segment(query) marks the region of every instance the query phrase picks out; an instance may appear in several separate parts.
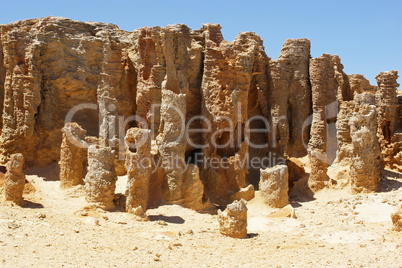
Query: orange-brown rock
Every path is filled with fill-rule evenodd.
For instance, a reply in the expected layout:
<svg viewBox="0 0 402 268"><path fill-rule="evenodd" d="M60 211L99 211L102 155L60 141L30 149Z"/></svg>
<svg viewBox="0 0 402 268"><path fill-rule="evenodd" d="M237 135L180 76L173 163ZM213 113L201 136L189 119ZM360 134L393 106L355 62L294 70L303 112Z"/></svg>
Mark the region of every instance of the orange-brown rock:
<svg viewBox="0 0 402 268"><path fill-rule="evenodd" d="M83 184L87 163L87 144L85 140L86 131L80 127L77 123L67 123L62 130L63 134L63 138L61 146L60 161L59 160L60 172L60 186L63 188L67 188L81 184Z"/></svg>
<svg viewBox="0 0 402 268"><path fill-rule="evenodd" d="M278 147L278 153L286 151L288 156L301 157L307 155L307 150L304 145L308 142L309 132L303 125L310 115L311 111L311 89L309 79L310 40L306 39L287 39L284 44L278 59L270 61L270 67L273 84L272 90L270 93L269 98L272 127L275 131L277 136L271 136L273 144Z"/></svg>
<svg viewBox="0 0 402 268"><path fill-rule="evenodd" d="M373 95L376 91L376 86L370 84L369 80L364 77L363 75L359 74L350 74L352 75L348 75L348 77L351 89L354 94L357 94L366 93L364 92L373 93Z"/></svg>
<svg viewBox="0 0 402 268"><path fill-rule="evenodd" d="M115 175L126 175L125 154L138 153L125 150L124 138L127 130L134 127L149 132L151 148L149 156L155 164L148 179L148 203L144 205L145 195L140 198L142 203L131 202L133 209L167 203L181 204L197 210L212 203L223 206L235 200L254 198L254 188L260 184L260 170L286 163L286 159L295 159L309 153L311 170L309 184L314 191L323 188L328 180L327 169L330 164L341 165L356 189L374 189L377 169L369 172L369 160L376 155L371 127L358 118L353 124L357 130L351 131L350 119L368 115L360 106L375 105L378 117L377 133L384 162L388 168L402 170L402 99L396 95L397 71L384 72L377 76L378 87L371 86L362 75L345 75L339 57L326 54L319 58L310 59L310 41L306 39L290 39L286 41L278 59L272 61L265 53L262 40L256 33L242 32L231 42L224 41L219 24L205 24L200 30L192 30L182 24L140 29L129 32L121 30L113 24L74 21L63 18L49 17L16 22L1 26L0 63L0 164L6 163L12 154L22 152L28 166L46 166L59 159L61 186L79 184L85 170L81 164L83 152L72 147L66 134L60 130L67 124L82 126L78 140L105 148L114 154L112 163L98 156L92 156L103 171L92 168L88 179L95 183L87 189L110 205ZM300 164L288 161L290 187L300 176L306 179ZM144 184L132 186L132 196L140 196L134 189L146 188ZM372 102L370 92L376 90L376 101ZM365 142L370 143L370 151L362 147ZM254 160L264 160L258 165L253 165ZM103 181L107 181L108 187L102 188ZM82 138L84 130L89 137ZM129 181L136 185L136 178Z"/></svg>
<svg viewBox="0 0 402 268"><path fill-rule="evenodd" d="M290 158L286 160L286 164L288 168L289 177L289 181L288 183L290 189L294 184L297 181L305 176L305 170L304 166L305 166L299 159L295 158Z"/></svg>
<svg viewBox="0 0 402 268"><path fill-rule="evenodd" d="M48 17L36 19L21 21L2 26L2 49L4 56L5 75L3 121L2 132L0 139L1 162L6 162L9 156L22 148L27 164L46 166L60 158L60 145L62 141L62 135L61 130L64 126L66 118L73 107L80 105L82 109L78 109L76 113L70 114L72 121L79 123L90 135L95 136L99 135L99 117L97 109L98 102L107 99L104 94L110 94L115 106L115 113L124 116L132 115L135 95L135 73L132 63L124 49L129 45L128 33L119 29L116 25L101 23L85 23L63 18ZM100 107L101 115L108 115L102 107Z"/></svg>
<svg viewBox="0 0 402 268"><path fill-rule="evenodd" d="M378 85L375 95L378 119L378 123L377 134L379 141L384 162L384 165L391 166L393 161L393 156L392 139L395 132L395 128L397 119L399 119L398 108L397 87L400 85L397 83L398 73L397 71L389 71L387 72L382 72L378 75L376 77Z"/></svg>
<svg viewBox="0 0 402 268"><path fill-rule="evenodd" d="M379 184L381 171L381 153L377 137L376 135L377 121L375 106L365 104L367 105L361 105L357 112L354 112L350 120L350 132L353 148L350 171L350 176L352 192L356 193L365 192L373 192L377 190Z"/></svg>
<svg viewBox="0 0 402 268"><path fill-rule="evenodd" d="M4 177L5 196L5 200L12 202L18 205L23 205L23 194L25 182L25 175L23 170L24 164L24 158L22 154L18 153L11 155L10 159L7 163L6 168L7 166L7 171Z"/></svg>
<svg viewBox="0 0 402 268"><path fill-rule="evenodd" d="M244 130L247 119L248 96L251 85L254 60L263 53L262 41L260 37L253 33L240 33L232 43L224 41L220 32L221 26L214 24L205 24L204 28L205 44L205 54L202 86L202 96L203 100L202 115L207 119L203 121L203 128L207 130L203 134L203 140L206 147L202 150L207 161L215 161L206 163L207 168L202 164L201 175L207 193L211 198L213 202L224 204L231 199L231 195L248 185L247 176L247 161L246 157L248 153L247 134Z"/></svg>
<svg viewBox="0 0 402 268"><path fill-rule="evenodd" d="M243 238L247 236L247 209L246 202L243 198L239 201L235 201L227 206L225 210L222 213L219 209L218 213L218 217L220 229L221 234L235 238Z"/></svg>
<svg viewBox="0 0 402 268"><path fill-rule="evenodd" d="M340 57L327 54L323 54L320 58L315 58L310 60L310 79L312 87L313 117L310 135L309 148L309 156L311 164L311 170L309 182L309 186L314 190L319 190L323 188L328 180L327 171L328 166L335 160L337 148L337 133L335 125L340 103L344 101L349 101L353 99L353 94L350 88L347 76L343 71L343 66L340 62Z"/></svg>
<svg viewBox="0 0 402 268"><path fill-rule="evenodd" d="M398 210L395 212L391 214L391 218L393 225L392 230L394 231L401 232L402 230L402 206L400 205Z"/></svg>
<svg viewBox="0 0 402 268"><path fill-rule="evenodd" d="M279 165L274 167L261 170L261 178L259 188L265 203L272 207L281 208L289 204L289 198L288 194L289 186L289 178L288 167L285 165Z"/></svg>
<svg viewBox="0 0 402 268"><path fill-rule="evenodd" d="M126 161L125 163L128 175L127 188L126 211L140 217L146 217L145 213L147 209L148 201L149 179L151 175L152 168L151 143L151 131L146 129L130 128L127 132L125 139L126 143Z"/></svg>
<svg viewBox="0 0 402 268"><path fill-rule="evenodd" d="M97 145L92 145L88 147L88 172L86 175L84 180L85 184L86 200L103 209L108 210L114 207L113 201L115 194L115 190L117 178L115 171L114 164L115 152L109 147L104 147Z"/></svg>

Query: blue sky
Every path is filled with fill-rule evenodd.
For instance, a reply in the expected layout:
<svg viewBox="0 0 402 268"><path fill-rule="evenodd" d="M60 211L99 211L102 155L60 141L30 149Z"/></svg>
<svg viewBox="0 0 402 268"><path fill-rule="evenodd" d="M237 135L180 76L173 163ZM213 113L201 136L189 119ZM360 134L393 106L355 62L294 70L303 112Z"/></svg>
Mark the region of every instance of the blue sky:
<svg viewBox="0 0 402 268"><path fill-rule="evenodd" d="M232 40L240 31L252 31L257 33L263 38L267 54L273 59L277 58L284 41L289 38L309 38L312 43L312 57L318 57L323 53L338 54L341 58L347 74L360 73L370 80L372 84L376 84L375 77L380 71L399 70L402 74L402 0L390 0L376 1L368 0L362 1L358 0L318 1L305 0L293 1L259 1L251 0L213 1L209 0L199 1L93 1L77 0L63 1L14 1L8 0L1 3L1 12L0 23L5 24L22 19L42 17L51 15L60 16L82 21L98 21L114 23L124 30L130 31L140 27L183 23L194 29L200 28L202 23L212 22L221 24L223 34L226 40Z"/></svg>

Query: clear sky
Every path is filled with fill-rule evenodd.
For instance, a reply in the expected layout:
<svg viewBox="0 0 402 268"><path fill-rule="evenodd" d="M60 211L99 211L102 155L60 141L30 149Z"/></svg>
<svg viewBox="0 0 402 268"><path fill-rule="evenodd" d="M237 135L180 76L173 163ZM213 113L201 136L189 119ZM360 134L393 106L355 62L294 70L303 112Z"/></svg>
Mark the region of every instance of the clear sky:
<svg viewBox="0 0 402 268"><path fill-rule="evenodd" d="M318 57L323 53L338 54L341 58L347 74L360 73L370 80L372 84L376 84L375 77L380 71L399 70L402 77L402 1L398 0L349 0L325 1L299 0L267 1L245 0L220 1L216 0L184 1L172 0L166 1L104 1L68 0L59 2L55 0L35 1L20 1L4 0L1 3L1 12L0 23L5 24L18 20L48 16L60 16L82 21L98 21L118 24L121 29L129 31L146 26L163 26L176 23L183 23L194 29L200 28L202 23L220 23L223 28L222 32L226 40L232 40L240 31L252 31L257 33L263 38L267 54L273 59L277 58L284 41L289 38L309 38L312 43L312 57ZM402 85L402 79L398 80Z"/></svg>

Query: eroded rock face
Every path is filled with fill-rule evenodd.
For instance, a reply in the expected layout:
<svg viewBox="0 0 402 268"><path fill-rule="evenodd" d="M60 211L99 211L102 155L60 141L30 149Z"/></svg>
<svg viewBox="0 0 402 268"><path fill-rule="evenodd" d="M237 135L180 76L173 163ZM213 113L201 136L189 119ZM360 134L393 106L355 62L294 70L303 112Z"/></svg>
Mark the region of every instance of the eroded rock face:
<svg viewBox="0 0 402 268"><path fill-rule="evenodd" d="M24 162L24 158L22 154L18 153L12 155L6 166L7 167L7 171L4 178L5 194L5 200L13 202L19 205L23 205L23 193L25 182L25 175L23 171Z"/></svg>
<svg viewBox="0 0 402 268"><path fill-rule="evenodd" d="M223 206L242 198L248 200L254 197L254 188L260 184L261 169L289 163L290 185L301 177L307 180L302 167L294 159L309 154L311 169L309 184L313 190L322 189L328 183L327 169L330 164L340 165L347 170L352 164L350 176L355 189L374 189L377 169L367 173L370 158L377 156L375 150L362 148L367 141L373 149L376 142L372 126L365 123L367 105L375 105L378 118L377 130L385 166L402 171L402 100L396 96L397 71L383 72L377 77L378 87L371 86L362 75L345 75L339 57L326 54L316 59L310 59L310 41L306 39L290 39L286 41L278 59L272 61L265 53L262 40L256 33L242 32L231 42L224 41L219 24L207 24L198 30L192 30L182 24L140 29L129 32L123 31L113 24L78 22L62 18L49 17L17 22L1 26L0 61L0 163L6 163L12 154L22 152L28 165L46 166L60 158L62 188L80 183L84 170L82 163L84 152L72 146L67 131L61 129L69 122L73 139L83 143L94 143L115 153L111 163L108 155L105 160L93 155L94 162L104 170L89 180L96 182L87 190L110 205L113 186L100 190L101 181L107 181L107 185L113 185L114 172L119 175L130 174L129 209L135 211L140 207L144 210L151 204L173 203L197 209L208 206L208 201ZM126 130L136 128L150 133L146 152L126 150L124 142ZM149 156L155 164L150 175L148 168L138 171L129 164L130 170L126 171L125 165L127 154L131 161ZM135 176L145 171L148 182ZM254 159L270 160L253 166ZM376 90L375 102L370 93ZM83 129L78 129L72 122L76 122ZM266 130L259 132L248 131L251 129ZM184 130L184 124L189 124L189 129ZM308 139L308 152L305 145Z"/></svg>
<svg viewBox="0 0 402 268"><path fill-rule="evenodd" d="M80 124L92 136L99 135L99 127L98 101L105 101L104 94L109 94L114 101L116 113L127 116L133 114L133 108L132 95L135 91L135 76L131 61L124 54L123 48L128 46L128 33L119 29L116 25L100 23L84 23L62 18L48 17L37 19L21 21L2 26L2 50L4 57L5 76L4 93L3 125L0 140L1 161L5 163L10 155L24 148L23 153L28 164L45 166L59 159L62 139L61 130L64 126L67 117ZM75 113L69 114L72 108L78 105L83 106ZM101 114L106 115L103 110L101 106Z"/></svg>
<svg viewBox="0 0 402 268"><path fill-rule="evenodd" d="M109 147L104 147L97 145L92 145L88 147L88 172L84 180L85 184L86 196L87 201L94 204L99 207L106 210L113 208L114 204L113 203L117 178L115 171L114 164L115 152Z"/></svg>
<svg viewBox="0 0 402 268"><path fill-rule="evenodd" d="M60 161L59 160L60 172L60 186L63 188L67 188L82 184L85 176L85 172L87 164L87 144L85 140L86 131L80 127L77 123L67 123L62 130L63 134L63 138L61 146Z"/></svg>
<svg viewBox="0 0 402 268"><path fill-rule="evenodd" d="M391 214L391 218L393 225L392 230L394 231L401 232L402 230L402 207L400 204L398 211L395 212Z"/></svg>
<svg viewBox="0 0 402 268"><path fill-rule="evenodd" d="M328 166L335 160L337 148L337 141L336 120L339 110L340 103L344 101L349 101L353 99L353 94L350 88L347 76L343 71L343 67L338 56L324 54L319 58L310 59L310 79L312 87L313 117L310 135L309 148L309 156L311 164L311 172L309 182L310 189L319 190L323 188L328 180L327 171Z"/></svg>
<svg viewBox="0 0 402 268"><path fill-rule="evenodd" d="M376 91L376 86L371 85L368 79L366 79L363 75L359 74L351 74L353 75L348 75L348 77L351 89L354 94L359 94L367 92L368 93L373 93L373 95Z"/></svg>
<svg viewBox="0 0 402 268"><path fill-rule="evenodd" d="M273 84L273 87L269 97L271 112L272 127L277 129L277 136L271 139L276 139L278 148L282 152L286 151L288 156L301 157L307 155L307 150L303 144L308 143L309 131L303 125L311 113L311 89L309 79L310 41L307 39L288 39L283 46L282 50L278 59L270 61L270 67Z"/></svg>
<svg viewBox="0 0 402 268"><path fill-rule="evenodd" d="M351 129L351 136L353 148L353 155L351 161L350 175L352 191L355 193L366 192L373 192L377 190L380 179L381 167L381 153L376 134L377 122L375 106L371 105L362 105L358 112L353 113L353 115L350 121Z"/></svg>
<svg viewBox="0 0 402 268"><path fill-rule="evenodd" d="M243 198L239 201L235 201L227 206L224 212L218 211L218 217L220 228L220 232L221 234L235 238L243 238L247 236L247 209L246 202Z"/></svg>
<svg viewBox="0 0 402 268"><path fill-rule="evenodd" d="M205 43L205 51L204 68L202 84L202 115L209 121L210 125L203 121L203 128L207 130L203 135L204 144L208 145L203 151L205 158L209 161L215 161L222 164L218 164L214 167L203 168L200 173L205 186L205 190L214 202L224 204L226 200L230 200L231 193L235 193L248 185L247 176L247 165L246 156L248 152L248 145L245 141L247 133L243 132L247 119L248 94L251 85L253 66L255 59L262 49L262 39L254 33L240 33L233 42L225 42L221 37L219 25L207 24L204 27Z"/></svg>
<svg viewBox="0 0 402 268"><path fill-rule="evenodd" d="M265 203L272 207L281 208L289 204L289 198L288 194L289 186L289 178L288 167L285 165L279 165L272 168L268 168L264 170L261 170L261 178L259 188L263 197Z"/></svg>
<svg viewBox="0 0 402 268"><path fill-rule="evenodd" d="M382 72L378 75L376 77L378 85L375 95L378 119L378 123L377 134L379 141L384 162L385 165L392 165L393 159L393 151L391 147L392 139L395 132L395 124L398 117L398 108L397 87L400 85L397 83L398 73L397 71L390 71L386 72Z"/></svg>
<svg viewBox="0 0 402 268"><path fill-rule="evenodd" d="M146 217L145 213L147 208L148 202L149 180L152 170L151 141L151 131L146 129L132 128L127 131L125 139L126 143L126 157L125 164L128 176L127 187L128 192L126 202L126 211L134 214L140 217Z"/></svg>
<svg viewBox="0 0 402 268"><path fill-rule="evenodd" d="M184 174L182 192L183 202L182 200L182 205L197 211L210 210L212 206L205 196L204 191L204 186L200 179L198 166L193 164L189 164L186 168L186 172Z"/></svg>

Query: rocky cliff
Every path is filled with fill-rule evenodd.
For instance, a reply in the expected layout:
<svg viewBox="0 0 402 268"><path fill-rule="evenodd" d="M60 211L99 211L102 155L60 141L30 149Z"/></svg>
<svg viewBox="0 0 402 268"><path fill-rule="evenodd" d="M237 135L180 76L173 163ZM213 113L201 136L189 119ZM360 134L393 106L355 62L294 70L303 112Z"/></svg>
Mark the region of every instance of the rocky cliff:
<svg viewBox="0 0 402 268"><path fill-rule="evenodd" d="M149 202L160 201L191 203L191 207L203 208L202 204L193 205L190 192L207 205L207 199L223 206L236 200L252 198L260 180L260 170L283 164L291 157L302 157L309 155L311 165L310 186L314 191L328 186L327 168L332 165L354 165L351 183L360 187L366 185L362 180L369 178L371 182L367 190L375 190L380 174L378 170L365 177L358 175L366 172L356 167L370 168L370 157L377 157L377 151L364 149L364 142L368 140L372 148L381 148L381 158L388 167L398 169L402 163L400 151L402 140L401 135L400 98L397 93L397 71L383 72L377 77L378 87L373 86L361 75L345 75L339 56L325 54L315 59L310 57L310 41L306 39L288 39L285 43L278 59L272 61L266 54L262 40L256 33L242 32L232 42L224 41L219 24L205 24L200 30L192 30L182 24L125 31L112 24L75 21L63 18L48 17L17 22L1 26L0 59L0 163L5 164L14 153L22 153L28 166L45 166L59 160L63 135L62 130L66 123L76 122L98 146L110 147L115 157L116 172L120 175L127 173L124 167L125 154L131 152L138 158L148 158L147 177L142 180L148 184ZM360 118L356 95L376 93L371 115L378 121L377 127L365 121L364 129L351 130L350 118ZM132 127L149 130L150 153L126 151L125 132ZM130 172L137 169L130 163ZM139 179L132 173L133 181ZM72 162L68 158L61 163Z"/></svg>

